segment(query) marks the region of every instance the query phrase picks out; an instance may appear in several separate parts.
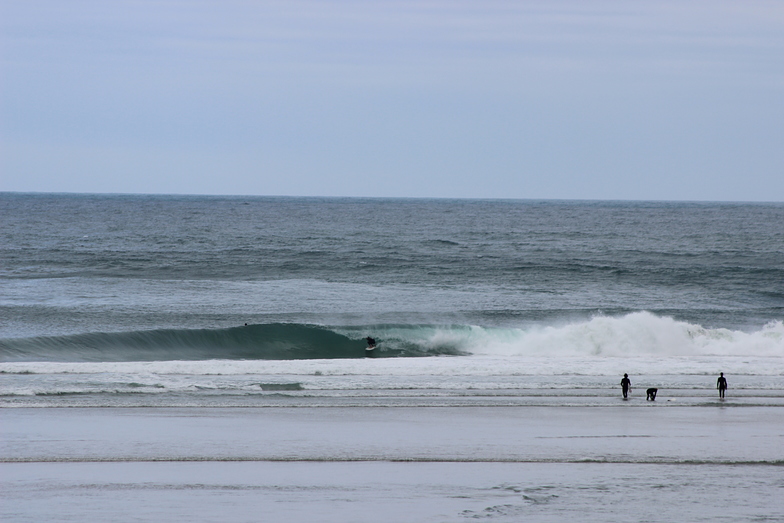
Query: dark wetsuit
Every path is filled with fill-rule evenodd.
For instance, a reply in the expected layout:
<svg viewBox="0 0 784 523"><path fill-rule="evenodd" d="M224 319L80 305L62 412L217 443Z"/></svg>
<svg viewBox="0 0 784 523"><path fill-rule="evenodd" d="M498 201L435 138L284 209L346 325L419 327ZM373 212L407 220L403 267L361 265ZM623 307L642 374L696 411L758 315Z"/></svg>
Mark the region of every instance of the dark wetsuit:
<svg viewBox="0 0 784 523"><path fill-rule="evenodd" d="M725 394L725 390L727 389L727 383L726 379L723 375L718 378L717 383L717 388L719 391L719 396L720 398L724 398Z"/></svg>
<svg viewBox="0 0 784 523"><path fill-rule="evenodd" d="M368 345L367 349L370 349L375 348L376 342L372 337L368 337L366 338Z"/></svg>
<svg viewBox="0 0 784 523"><path fill-rule="evenodd" d="M624 399L625 398L627 398L627 395L630 388L631 383L628 377L624 377L621 381L622 390Z"/></svg>

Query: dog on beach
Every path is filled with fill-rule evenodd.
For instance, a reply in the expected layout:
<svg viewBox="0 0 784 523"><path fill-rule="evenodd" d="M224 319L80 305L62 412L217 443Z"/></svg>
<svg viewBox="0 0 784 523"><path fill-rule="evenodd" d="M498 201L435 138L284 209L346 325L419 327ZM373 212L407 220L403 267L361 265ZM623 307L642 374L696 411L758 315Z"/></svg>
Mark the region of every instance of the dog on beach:
<svg viewBox="0 0 784 523"><path fill-rule="evenodd" d="M658 390L657 388L648 388L646 391L647 395L645 400L655 401Z"/></svg>

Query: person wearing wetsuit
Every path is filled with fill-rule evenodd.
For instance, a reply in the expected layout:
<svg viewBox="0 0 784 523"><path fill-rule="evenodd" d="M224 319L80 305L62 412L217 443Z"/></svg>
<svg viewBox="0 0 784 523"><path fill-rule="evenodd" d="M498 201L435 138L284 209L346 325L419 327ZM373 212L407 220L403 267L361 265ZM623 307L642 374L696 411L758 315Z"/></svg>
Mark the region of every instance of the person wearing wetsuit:
<svg viewBox="0 0 784 523"><path fill-rule="evenodd" d="M625 373L623 378L620 383L622 388L622 391L624 399L626 399L629 391L631 390L631 383L628 377L628 374Z"/></svg>
<svg viewBox="0 0 784 523"><path fill-rule="evenodd" d="M368 344L368 345L367 349L371 349L375 348L376 344L376 340L371 337L367 337L366 340Z"/></svg>
<svg viewBox="0 0 784 523"><path fill-rule="evenodd" d="M725 396L725 391L727 388L727 381L725 377L723 376L723 372L721 372L719 377L717 381L717 388L719 392L719 396L722 400Z"/></svg>

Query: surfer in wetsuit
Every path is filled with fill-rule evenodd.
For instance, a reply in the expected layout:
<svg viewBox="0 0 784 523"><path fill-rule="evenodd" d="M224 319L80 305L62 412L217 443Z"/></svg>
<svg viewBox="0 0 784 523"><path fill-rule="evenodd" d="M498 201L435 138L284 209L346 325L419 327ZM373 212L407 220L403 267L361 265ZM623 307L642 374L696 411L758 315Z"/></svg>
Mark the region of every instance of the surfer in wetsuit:
<svg viewBox="0 0 784 523"><path fill-rule="evenodd" d="M376 342L374 338L371 337L367 337L365 338L368 344L365 351L365 357L372 358L376 356L376 351L374 350L376 347Z"/></svg>
<svg viewBox="0 0 784 523"><path fill-rule="evenodd" d="M723 375L723 371L722 373L721 371L720 376L717 380L717 388L719 392L719 396L722 400L725 396L725 391L727 388L727 381L725 377Z"/></svg>
<svg viewBox="0 0 784 523"><path fill-rule="evenodd" d="M623 378L620 383L622 388L622 391L624 399L627 399L628 392L631 390L631 383L628 377L628 374L625 373Z"/></svg>

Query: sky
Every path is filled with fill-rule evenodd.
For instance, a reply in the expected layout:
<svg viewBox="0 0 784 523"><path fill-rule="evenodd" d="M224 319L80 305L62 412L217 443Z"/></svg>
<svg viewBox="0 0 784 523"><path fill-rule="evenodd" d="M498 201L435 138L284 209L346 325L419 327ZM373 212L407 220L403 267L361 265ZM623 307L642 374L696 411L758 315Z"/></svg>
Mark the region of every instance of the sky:
<svg viewBox="0 0 784 523"><path fill-rule="evenodd" d="M0 0L0 191L394 197L759 201L784 201L784 1L644 1L284 0Z"/></svg>

